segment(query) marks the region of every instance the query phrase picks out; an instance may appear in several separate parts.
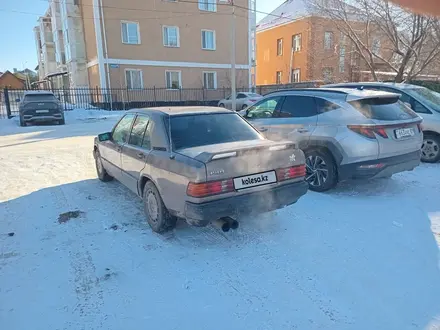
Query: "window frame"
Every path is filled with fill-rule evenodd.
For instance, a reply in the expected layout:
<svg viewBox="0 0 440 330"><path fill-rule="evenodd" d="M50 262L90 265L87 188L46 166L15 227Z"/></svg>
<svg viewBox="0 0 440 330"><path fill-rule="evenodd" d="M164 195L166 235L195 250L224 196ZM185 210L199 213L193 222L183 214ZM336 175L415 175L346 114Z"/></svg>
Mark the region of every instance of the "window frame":
<svg viewBox="0 0 440 330"><path fill-rule="evenodd" d="M291 78L291 82L289 83L297 83L301 82L301 69L299 68L295 68L297 69L292 69ZM294 77L297 72L298 76L298 80L296 82L294 78Z"/></svg>
<svg viewBox="0 0 440 330"><path fill-rule="evenodd" d="M280 85L282 84L283 72L281 71L276 71L276 85ZM278 81L278 74L280 74L280 78L278 83Z"/></svg>
<svg viewBox="0 0 440 330"><path fill-rule="evenodd" d="M198 8L200 11L217 12L217 1L215 0L198 0ZM213 5L214 6L213 10L209 10L209 5ZM206 9L202 8L201 5L205 5L206 3Z"/></svg>
<svg viewBox="0 0 440 330"><path fill-rule="evenodd" d="M207 90L217 90L217 72L215 71L202 71L203 83L203 88ZM205 74L214 74L214 87L212 88L207 88L207 86L205 84Z"/></svg>
<svg viewBox="0 0 440 330"><path fill-rule="evenodd" d="M301 33L297 33L299 34L292 35L292 48L294 52L300 52L302 48L302 35ZM299 47L297 48L293 47L295 46L295 37L298 37L299 41Z"/></svg>
<svg viewBox="0 0 440 330"><path fill-rule="evenodd" d="M331 31L325 31L324 34L324 50L332 50L334 43L334 33ZM330 35L330 43L328 49L327 46L327 41L326 36L329 35Z"/></svg>
<svg viewBox="0 0 440 330"><path fill-rule="evenodd" d="M136 114L136 115L132 123L130 132L128 140L126 143L129 146L136 148L140 148L146 150L152 150L151 145L151 138L150 141L150 148L148 148L144 147L144 141L146 132L147 132L151 122L151 117L147 115L143 114ZM142 136L141 146L134 144L132 144L130 143L134 127L137 119L141 117L142 118L146 118L147 120L147 125L146 125L143 133Z"/></svg>
<svg viewBox="0 0 440 330"><path fill-rule="evenodd" d="M215 51L216 49L216 31L214 30L205 29L201 29L201 48L202 50ZM213 48L204 48L203 45L203 38L204 32L212 32L213 36Z"/></svg>
<svg viewBox="0 0 440 330"><path fill-rule="evenodd" d="M141 43L140 29L140 25L139 22L135 21L121 20L120 25L121 23L121 40L123 44L128 45L140 45ZM138 42L136 43L129 42L128 27L127 28L127 42L124 42L124 35L123 30L124 24L135 24L137 28L137 34Z"/></svg>
<svg viewBox="0 0 440 330"><path fill-rule="evenodd" d="M129 113L127 114L126 114L116 123L111 132L111 141L116 144L121 145L127 142L128 141L124 141L120 142L114 140L114 133L119 124L123 121L124 118L132 116L132 117L129 129L128 139L129 139L131 132L132 127L135 119L136 118L136 114L134 113Z"/></svg>
<svg viewBox="0 0 440 330"><path fill-rule="evenodd" d="M276 52L277 56L282 56L283 54L283 38L278 38L276 42L277 42L276 47L277 45L277 50Z"/></svg>
<svg viewBox="0 0 440 330"><path fill-rule="evenodd" d="M282 119L289 118L297 119L306 118L310 118L319 115L317 105L316 98L313 96L299 95L293 94L295 95L285 95L283 100L281 106L277 108L275 112L274 111L275 118L284 118ZM315 114L314 114L310 116L293 116L293 114L289 112L292 116L281 116L282 110L285 103L286 105L286 101L288 97L296 98L300 97L303 98L308 98L312 99L315 106Z"/></svg>
<svg viewBox="0 0 440 330"><path fill-rule="evenodd" d="M275 114L279 111L280 105L281 107L284 102L285 96L273 96L261 100L255 103L247 109L246 113L245 118L251 120L257 119L261 119L276 118ZM268 102L277 98L279 99L274 109L273 108L272 116L270 117L249 117L248 114L255 108L259 106L265 102Z"/></svg>
<svg viewBox="0 0 440 330"><path fill-rule="evenodd" d="M143 70L141 69L136 69L126 68L124 71L124 75L126 87L129 90L136 90L143 89L144 87L143 74ZM140 72L140 78L141 86L136 88L130 87L128 85L127 76L127 72L131 72L130 73L131 84L133 82L132 75L131 77L132 72Z"/></svg>
<svg viewBox="0 0 440 330"><path fill-rule="evenodd" d="M180 46L180 30L178 26L167 25L163 25L162 28L162 33L163 45L164 47L173 48L179 48ZM170 45L165 44L165 35L167 36L167 40L169 39L168 35L165 34L165 29L169 29L170 28L175 28L176 30L177 40L177 44L176 46Z"/></svg>
<svg viewBox="0 0 440 330"><path fill-rule="evenodd" d="M165 88L168 90L178 90L182 88L182 82L181 71L179 70L165 70ZM178 73L179 81L179 88L174 88L170 87L170 89L168 86L167 73L173 73L176 72Z"/></svg>

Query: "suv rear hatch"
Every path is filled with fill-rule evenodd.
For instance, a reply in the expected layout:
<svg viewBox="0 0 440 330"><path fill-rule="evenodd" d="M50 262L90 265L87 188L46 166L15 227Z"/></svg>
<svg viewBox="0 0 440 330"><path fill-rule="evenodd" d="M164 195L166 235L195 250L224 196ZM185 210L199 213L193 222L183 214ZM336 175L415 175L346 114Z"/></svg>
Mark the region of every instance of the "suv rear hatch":
<svg viewBox="0 0 440 330"><path fill-rule="evenodd" d="M385 158L414 152L421 149L421 143L422 133L420 124L422 120L419 116L400 101L398 94L384 93L379 97L373 97L354 100L349 102L354 108L370 120L371 124L349 126L349 128L367 137L377 139L379 146L379 158Z"/></svg>
<svg viewBox="0 0 440 330"><path fill-rule="evenodd" d="M23 102L23 106L22 108L26 115L48 115L59 112L59 103L53 94L30 94L25 96Z"/></svg>

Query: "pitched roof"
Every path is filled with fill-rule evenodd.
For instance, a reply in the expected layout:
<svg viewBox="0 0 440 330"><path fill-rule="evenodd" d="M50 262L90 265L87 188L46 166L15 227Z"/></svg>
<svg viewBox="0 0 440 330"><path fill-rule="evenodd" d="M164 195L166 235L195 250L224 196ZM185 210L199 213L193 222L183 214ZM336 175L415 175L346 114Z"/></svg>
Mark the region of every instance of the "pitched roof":
<svg viewBox="0 0 440 330"><path fill-rule="evenodd" d="M313 11L307 0L287 0L265 17L257 23L257 31L265 30L270 28L312 15Z"/></svg>

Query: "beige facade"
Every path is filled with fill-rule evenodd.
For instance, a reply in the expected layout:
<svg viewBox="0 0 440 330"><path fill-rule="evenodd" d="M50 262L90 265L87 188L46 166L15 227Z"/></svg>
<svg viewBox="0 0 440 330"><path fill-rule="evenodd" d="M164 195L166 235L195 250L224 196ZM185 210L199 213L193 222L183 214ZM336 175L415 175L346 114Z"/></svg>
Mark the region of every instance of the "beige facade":
<svg viewBox="0 0 440 330"><path fill-rule="evenodd" d="M231 27L233 7L226 1L218 0L202 0L191 2L185 2L177 0L102 0L80 0L76 11L81 17L82 38L86 65L84 72L89 87L134 89L145 88L173 89L184 88L204 88L213 90L231 87ZM248 11L249 7L255 8L255 0L235 0L235 4L236 82L237 87L249 87L254 84L252 73L255 45L255 11Z"/></svg>

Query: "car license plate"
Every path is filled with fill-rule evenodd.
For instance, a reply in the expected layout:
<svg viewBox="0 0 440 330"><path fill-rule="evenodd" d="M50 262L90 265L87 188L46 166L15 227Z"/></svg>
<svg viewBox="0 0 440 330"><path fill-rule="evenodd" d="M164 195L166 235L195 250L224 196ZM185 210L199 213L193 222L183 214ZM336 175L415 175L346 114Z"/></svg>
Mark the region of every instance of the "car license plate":
<svg viewBox="0 0 440 330"><path fill-rule="evenodd" d="M275 171L269 171L271 172L267 172L235 178L234 179L234 188L237 190L249 188L263 185L277 182Z"/></svg>
<svg viewBox="0 0 440 330"><path fill-rule="evenodd" d="M49 110L37 110L34 112L39 113L49 113Z"/></svg>
<svg viewBox="0 0 440 330"><path fill-rule="evenodd" d="M412 128L403 128L401 129L396 129L395 131L395 135L397 139L400 139L406 137L411 137L415 135L414 129Z"/></svg>

